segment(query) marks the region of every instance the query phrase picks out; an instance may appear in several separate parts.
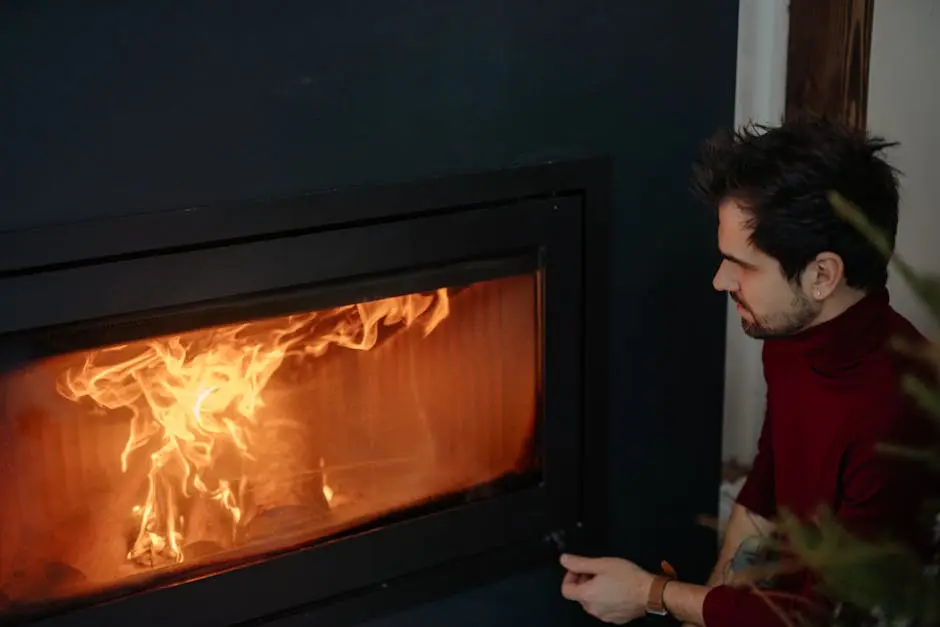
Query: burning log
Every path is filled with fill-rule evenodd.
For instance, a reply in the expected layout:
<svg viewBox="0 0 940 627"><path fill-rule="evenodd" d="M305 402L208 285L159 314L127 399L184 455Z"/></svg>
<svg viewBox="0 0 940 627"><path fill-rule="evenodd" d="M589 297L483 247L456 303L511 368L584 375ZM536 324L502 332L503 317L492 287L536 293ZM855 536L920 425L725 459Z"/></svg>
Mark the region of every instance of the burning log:
<svg viewBox="0 0 940 627"><path fill-rule="evenodd" d="M236 542L241 545L254 544L268 545L272 547L291 544L298 539L309 537L311 527L324 518L324 512L316 507L304 505L291 505L266 510L250 520L239 532Z"/></svg>
<svg viewBox="0 0 940 627"><path fill-rule="evenodd" d="M198 541L188 543L184 545L184 554L187 562L199 561L217 555L227 548L218 542L207 540L196 540Z"/></svg>
<svg viewBox="0 0 940 627"><path fill-rule="evenodd" d="M197 497L191 500L188 517L184 519L184 554L186 559L198 557L186 547L201 545L200 551L208 549L209 545L216 546L220 550L230 548L235 534L235 524L230 513L215 501L202 497Z"/></svg>
<svg viewBox="0 0 940 627"><path fill-rule="evenodd" d="M273 417L269 418L261 417L257 431L252 434L252 450L256 452L256 460L246 478L248 484L246 500L250 501L251 516L240 531L237 542L251 542L262 539L266 536L291 534L330 516L330 506L323 491L323 474L319 466L319 457L313 449L317 442L310 423Z"/></svg>

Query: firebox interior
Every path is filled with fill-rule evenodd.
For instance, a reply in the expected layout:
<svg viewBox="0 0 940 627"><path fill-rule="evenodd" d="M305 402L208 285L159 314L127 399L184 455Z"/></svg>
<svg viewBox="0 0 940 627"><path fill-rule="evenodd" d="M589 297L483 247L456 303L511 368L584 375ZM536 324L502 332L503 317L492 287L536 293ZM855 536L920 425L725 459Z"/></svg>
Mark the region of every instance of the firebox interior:
<svg viewBox="0 0 940 627"><path fill-rule="evenodd" d="M380 525L386 519L488 496L517 485L539 483L541 464L538 443L542 348L540 274L533 272L277 316L251 319L32 360L0 377L0 613L27 611L53 601L121 593L215 569L219 570Z"/></svg>

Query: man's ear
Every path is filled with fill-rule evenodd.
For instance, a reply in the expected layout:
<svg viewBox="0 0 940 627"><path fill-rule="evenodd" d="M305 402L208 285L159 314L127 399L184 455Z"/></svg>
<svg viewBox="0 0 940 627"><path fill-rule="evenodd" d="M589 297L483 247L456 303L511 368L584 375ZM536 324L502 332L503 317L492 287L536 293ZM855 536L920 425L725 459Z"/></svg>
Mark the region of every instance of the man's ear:
<svg viewBox="0 0 940 627"><path fill-rule="evenodd" d="M844 265L840 256L830 252L822 252L808 265L804 275L804 285L811 299L819 301L825 300L832 294L844 278Z"/></svg>

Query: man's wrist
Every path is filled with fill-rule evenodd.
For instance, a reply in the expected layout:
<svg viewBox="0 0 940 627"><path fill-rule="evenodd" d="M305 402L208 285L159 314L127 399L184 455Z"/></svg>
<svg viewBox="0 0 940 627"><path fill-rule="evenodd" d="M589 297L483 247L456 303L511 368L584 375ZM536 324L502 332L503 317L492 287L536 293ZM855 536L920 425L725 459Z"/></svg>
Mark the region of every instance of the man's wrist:
<svg viewBox="0 0 940 627"><path fill-rule="evenodd" d="M663 603L669 615L684 625L704 625L704 601L710 590L709 587L672 580L663 590L664 594Z"/></svg>
<svg viewBox="0 0 940 627"><path fill-rule="evenodd" d="M665 616L668 612L665 603L665 589L668 584L675 579L675 572L668 564L664 562L663 574L650 574L650 579L647 589L647 593L646 614Z"/></svg>

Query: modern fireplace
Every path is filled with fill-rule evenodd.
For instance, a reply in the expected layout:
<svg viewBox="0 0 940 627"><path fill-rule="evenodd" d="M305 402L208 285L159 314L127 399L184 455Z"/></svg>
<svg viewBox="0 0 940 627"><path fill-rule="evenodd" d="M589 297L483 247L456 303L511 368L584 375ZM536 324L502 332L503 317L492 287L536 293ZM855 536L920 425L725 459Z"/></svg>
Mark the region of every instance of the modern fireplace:
<svg viewBox="0 0 940 627"><path fill-rule="evenodd" d="M554 559L560 547L590 543L602 532L607 363L607 162L601 159L548 164L422 182L178 211L0 234L0 299L17 305L0 313L0 624L132 624L138 625L339 624L368 614L396 589L394 604L439 593L515 568Z"/></svg>

